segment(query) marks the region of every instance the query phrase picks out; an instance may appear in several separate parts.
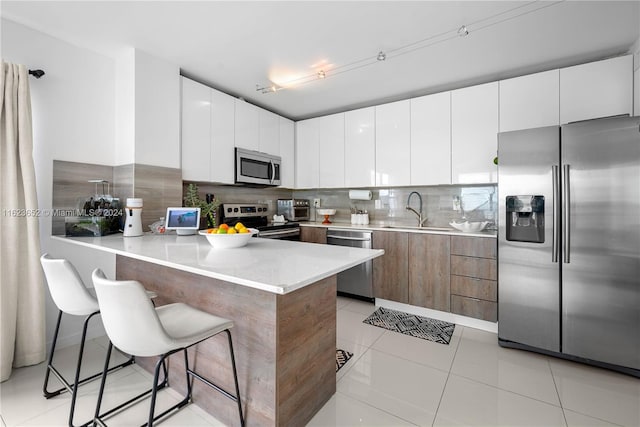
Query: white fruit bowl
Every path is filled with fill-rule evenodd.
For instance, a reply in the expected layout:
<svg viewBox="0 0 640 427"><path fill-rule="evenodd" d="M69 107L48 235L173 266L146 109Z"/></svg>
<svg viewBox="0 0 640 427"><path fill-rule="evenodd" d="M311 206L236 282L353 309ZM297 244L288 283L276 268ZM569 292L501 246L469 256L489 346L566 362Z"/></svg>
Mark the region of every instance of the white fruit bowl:
<svg viewBox="0 0 640 427"><path fill-rule="evenodd" d="M449 223L451 227L460 231L465 232L478 232L483 230L487 226L489 222L485 221L479 222L470 222L466 221L461 223L451 222Z"/></svg>
<svg viewBox="0 0 640 427"><path fill-rule="evenodd" d="M317 209L317 213L320 215L326 215L330 216L335 215L336 211L336 209Z"/></svg>
<svg viewBox="0 0 640 427"><path fill-rule="evenodd" d="M246 246L252 236L258 234L259 230L248 227L249 233L227 234L213 234L207 233L207 230L203 230L199 231L199 234L205 236L207 240L213 248L220 249L238 248Z"/></svg>

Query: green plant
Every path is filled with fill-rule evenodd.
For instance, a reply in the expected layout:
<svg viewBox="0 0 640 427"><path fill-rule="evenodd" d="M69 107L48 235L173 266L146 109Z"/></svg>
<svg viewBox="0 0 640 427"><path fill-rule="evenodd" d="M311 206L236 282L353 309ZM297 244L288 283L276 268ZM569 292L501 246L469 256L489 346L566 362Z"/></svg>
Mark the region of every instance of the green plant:
<svg viewBox="0 0 640 427"><path fill-rule="evenodd" d="M184 199L184 207L200 207L201 211L201 217L206 219L208 228L215 228L217 225L217 211L220 203L216 198L212 198L210 202L200 199L198 192L198 188L196 184L190 183L187 188Z"/></svg>

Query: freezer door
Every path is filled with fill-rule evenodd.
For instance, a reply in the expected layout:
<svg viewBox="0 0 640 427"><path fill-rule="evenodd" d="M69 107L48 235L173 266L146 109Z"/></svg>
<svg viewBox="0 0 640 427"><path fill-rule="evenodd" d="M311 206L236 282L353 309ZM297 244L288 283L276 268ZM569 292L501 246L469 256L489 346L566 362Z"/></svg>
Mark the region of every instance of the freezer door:
<svg viewBox="0 0 640 427"><path fill-rule="evenodd" d="M499 338L551 351L560 351L560 309L559 264L557 260L557 226L554 222L557 195L554 186L558 176L560 128L555 126L528 130L503 133L498 136L499 152L498 180L499 194L499 250L498 261L499 301L498 322ZM508 223L515 227L507 233ZM537 218L533 216L537 209Z"/></svg>
<svg viewBox="0 0 640 427"><path fill-rule="evenodd" d="M562 352L585 358L640 370L640 117L604 119L567 125L562 128L562 168L569 173L563 177L569 192L565 195L568 218L564 244L566 248L562 263L563 291L562 319L563 325Z"/></svg>

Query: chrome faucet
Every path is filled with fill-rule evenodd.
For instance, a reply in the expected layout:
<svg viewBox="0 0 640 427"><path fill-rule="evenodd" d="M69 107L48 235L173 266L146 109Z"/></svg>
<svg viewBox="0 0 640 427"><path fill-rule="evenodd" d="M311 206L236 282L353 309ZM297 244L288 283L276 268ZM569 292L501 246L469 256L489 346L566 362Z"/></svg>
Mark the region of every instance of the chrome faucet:
<svg viewBox="0 0 640 427"><path fill-rule="evenodd" d="M421 196L418 192L414 191L412 191L409 195L407 201L406 210L408 210L412 212L418 216L418 227L422 227L427 220L427 218L423 218L423 201ZM419 200L419 211L417 211L413 208L410 205L411 198L414 194L418 196Z"/></svg>

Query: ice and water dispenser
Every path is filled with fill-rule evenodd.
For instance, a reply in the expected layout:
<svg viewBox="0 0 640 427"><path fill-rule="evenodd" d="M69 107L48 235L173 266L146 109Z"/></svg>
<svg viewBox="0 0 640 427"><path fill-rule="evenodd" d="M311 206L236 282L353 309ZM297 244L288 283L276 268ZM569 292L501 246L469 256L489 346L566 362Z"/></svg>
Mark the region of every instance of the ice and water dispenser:
<svg viewBox="0 0 640 427"><path fill-rule="evenodd" d="M506 196L506 240L511 241L538 243L544 243L545 233L545 223L544 219L545 201L544 196L533 195Z"/></svg>

